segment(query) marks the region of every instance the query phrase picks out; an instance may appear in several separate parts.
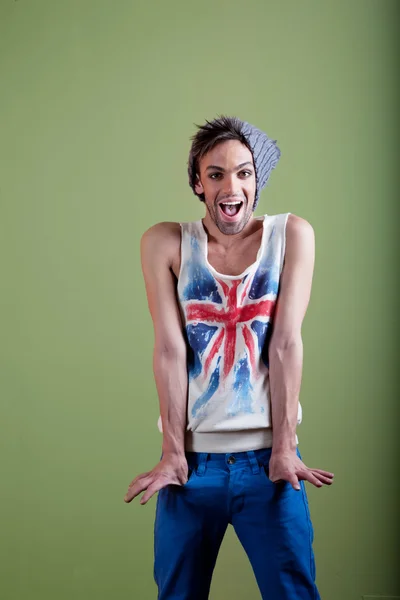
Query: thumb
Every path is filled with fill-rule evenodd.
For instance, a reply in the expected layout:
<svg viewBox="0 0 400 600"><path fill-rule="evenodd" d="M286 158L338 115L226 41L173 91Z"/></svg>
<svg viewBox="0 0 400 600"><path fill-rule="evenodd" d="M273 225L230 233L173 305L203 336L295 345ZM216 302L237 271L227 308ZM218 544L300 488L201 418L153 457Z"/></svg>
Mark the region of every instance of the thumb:
<svg viewBox="0 0 400 600"><path fill-rule="evenodd" d="M295 474L293 474L290 480L290 482L295 490L298 491L301 489L298 478L297 477Z"/></svg>

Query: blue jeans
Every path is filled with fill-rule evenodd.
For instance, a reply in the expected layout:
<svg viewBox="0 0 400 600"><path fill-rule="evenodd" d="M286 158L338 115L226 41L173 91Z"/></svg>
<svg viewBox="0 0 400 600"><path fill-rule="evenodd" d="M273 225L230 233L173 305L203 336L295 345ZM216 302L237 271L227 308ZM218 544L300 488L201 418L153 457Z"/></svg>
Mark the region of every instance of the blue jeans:
<svg viewBox="0 0 400 600"><path fill-rule="evenodd" d="M315 582L315 562L312 546L314 535L304 481L300 481L301 491L296 491L289 482L272 483L268 476L272 448L228 454L186 452L189 469L189 478L185 485L168 485L158 492L154 530L154 576L158 589L158 600L208 600L212 575L221 543L228 525L232 525L250 561L263 600L321 600ZM301 458L298 448L297 455Z"/></svg>

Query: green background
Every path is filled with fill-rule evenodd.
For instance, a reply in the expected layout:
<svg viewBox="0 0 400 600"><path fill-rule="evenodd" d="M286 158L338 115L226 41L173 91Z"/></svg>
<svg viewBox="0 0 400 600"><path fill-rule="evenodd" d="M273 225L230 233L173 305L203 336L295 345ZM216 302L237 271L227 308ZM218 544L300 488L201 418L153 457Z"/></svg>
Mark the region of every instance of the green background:
<svg viewBox="0 0 400 600"><path fill-rule="evenodd" d="M1 317L1 600L49 600L156 599L153 577L153 528L156 496L146 505L124 504L123 497L131 478L154 467L160 456L161 436L157 428L159 408L152 372L153 333L140 267L139 242L141 234L154 222L194 220L203 216L204 208L187 187L186 162L194 125L222 113L234 114L257 125L278 141L283 156L263 193L256 214L291 212L310 220L316 235L316 260L312 296L303 327L304 366L301 396L303 422L296 431L305 464L335 472L335 485L319 489L307 484L315 535L317 582L323 600L347 600L400 594L397 572L399 525L397 338L399 112L398 71L399 3L395 1L210 1L0 0L0 79ZM222 545L211 588L211 600L260 598L247 558L230 527Z"/></svg>

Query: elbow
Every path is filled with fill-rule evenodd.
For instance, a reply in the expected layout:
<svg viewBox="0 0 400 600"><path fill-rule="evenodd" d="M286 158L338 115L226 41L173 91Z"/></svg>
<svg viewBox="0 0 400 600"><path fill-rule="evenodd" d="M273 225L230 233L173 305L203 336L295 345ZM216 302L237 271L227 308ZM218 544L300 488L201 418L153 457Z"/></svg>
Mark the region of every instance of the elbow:
<svg viewBox="0 0 400 600"><path fill-rule="evenodd" d="M284 334L272 336L270 341L269 348L269 354L274 352L279 355L294 347L302 347L303 344L302 339L301 332L294 334Z"/></svg>
<svg viewBox="0 0 400 600"><path fill-rule="evenodd" d="M175 377L182 378L184 372L186 374L187 356L186 345L176 344L164 344L162 345L156 345L154 349L153 358L153 370L156 377L166 378Z"/></svg>
<svg viewBox="0 0 400 600"><path fill-rule="evenodd" d="M181 341L178 340L173 342L157 342L154 347L154 357L164 361L169 360L173 361L178 360L182 358L186 359L186 351L187 353L186 345L183 340Z"/></svg>

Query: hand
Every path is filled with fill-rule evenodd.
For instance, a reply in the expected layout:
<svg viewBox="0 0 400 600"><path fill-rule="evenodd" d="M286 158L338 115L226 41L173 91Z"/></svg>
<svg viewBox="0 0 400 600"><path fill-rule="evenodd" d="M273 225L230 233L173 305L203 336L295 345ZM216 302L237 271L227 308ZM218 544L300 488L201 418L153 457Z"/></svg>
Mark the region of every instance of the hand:
<svg viewBox="0 0 400 600"><path fill-rule="evenodd" d="M180 456L174 455L164 455L160 461L150 472L146 472L137 476L130 484L123 500L127 503L131 502L137 495L146 490L145 494L141 498L140 504L144 505L152 496L162 488L170 484L181 485L186 484L188 477L188 465L185 455Z"/></svg>
<svg viewBox="0 0 400 600"><path fill-rule="evenodd" d="M300 490L299 480L307 480L318 488L323 486L323 484L332 485L334 474L320 469L313 469L306 466L294 451L288 451L282 451L272 452L269 463L269 479L274 483L284 480L289 482L295 490Z"/></svg>

